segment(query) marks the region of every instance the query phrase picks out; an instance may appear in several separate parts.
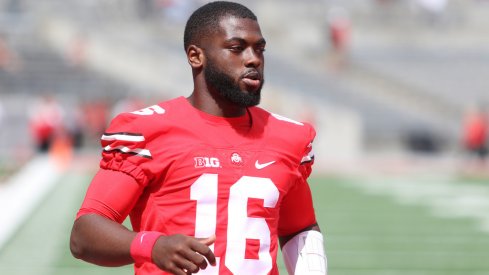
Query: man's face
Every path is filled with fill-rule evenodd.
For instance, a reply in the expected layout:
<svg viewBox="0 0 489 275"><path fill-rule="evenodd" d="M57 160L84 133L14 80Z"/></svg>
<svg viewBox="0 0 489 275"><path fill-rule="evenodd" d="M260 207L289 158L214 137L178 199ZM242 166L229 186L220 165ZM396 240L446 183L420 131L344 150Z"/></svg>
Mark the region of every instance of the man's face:
<svg viewBox="0 0 489 275"><path fill-rule="evenodd" d="M256 106L260 101L260 97L261 89L264 83L264 57L265 41L261 34L260 28L257 22L253 20L231 17L225 17L221 19L219 31L211 35L205 43L205 50L206 62L204 66L204 73L205 79L211 90L214 89L221 98L242 107Z"/></svg>

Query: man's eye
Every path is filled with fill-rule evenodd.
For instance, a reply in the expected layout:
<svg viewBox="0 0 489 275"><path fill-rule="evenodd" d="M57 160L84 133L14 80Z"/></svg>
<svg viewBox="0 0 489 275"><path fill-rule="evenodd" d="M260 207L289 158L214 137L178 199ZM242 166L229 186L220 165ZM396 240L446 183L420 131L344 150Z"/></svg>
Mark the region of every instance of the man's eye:
<svg viewBox="0 0 489 275"><path fill-rule="evenodd" d="M243 47L241 46L232 46L229 48L233 51L238 52L243 50Z"/></svg>

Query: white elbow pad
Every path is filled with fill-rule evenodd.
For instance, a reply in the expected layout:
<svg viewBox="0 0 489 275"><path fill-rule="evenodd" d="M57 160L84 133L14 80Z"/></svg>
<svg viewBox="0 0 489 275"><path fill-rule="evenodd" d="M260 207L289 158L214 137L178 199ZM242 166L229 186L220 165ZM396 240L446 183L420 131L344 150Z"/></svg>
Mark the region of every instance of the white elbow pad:
<svg viewBox="0 0 489 275"><path fill-rule="evenodd" d="M323 275L327 274L327 259L324 248L323 240L323 236L321 232L312 230L305 231L298 234L288 241L282 248L282 253L287 270L290 275Z"/></svg>

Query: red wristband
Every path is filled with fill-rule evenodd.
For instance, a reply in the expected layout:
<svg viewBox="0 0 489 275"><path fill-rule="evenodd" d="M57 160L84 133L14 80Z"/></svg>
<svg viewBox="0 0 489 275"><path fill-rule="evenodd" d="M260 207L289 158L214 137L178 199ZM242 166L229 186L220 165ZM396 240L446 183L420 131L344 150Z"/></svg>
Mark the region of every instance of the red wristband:
<svg viewBox="0 0 489 275"><path fill-rule="evenodd" d="M141 264L147 262L152 262L152 250L158 238L164 234L154 231L140 231L133 240L131 244L130 251L131 256L134 260L135 264Z"/></svg>

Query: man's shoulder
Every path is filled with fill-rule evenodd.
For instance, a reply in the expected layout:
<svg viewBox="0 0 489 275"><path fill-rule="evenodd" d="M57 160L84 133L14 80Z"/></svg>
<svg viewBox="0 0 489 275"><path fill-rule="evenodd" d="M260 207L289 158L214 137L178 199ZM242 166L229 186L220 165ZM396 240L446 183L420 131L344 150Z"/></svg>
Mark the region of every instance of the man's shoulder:
<svg viewBox="0 0 489 275"><path fill-rule="evenodd" d="M178 120L179 112L182 99L180 98L177 98L161 102L157 104L151 105L135 111L121 113L114 117L110 123L108 130L116 128L125 128L137 130L142 132L146 132L166 124L176 123Z"/></svg>
<svg viewBox="0 0 489 275"><path fill-rule="evenodd" d="M251 110L254 118L265 124L267 128L271 128L274 130L284 131L288 132L289 131L300 132L307 131L305 132L314 131L314 127L310 123L301 121L279 114L271 112L259 107L253 107Z"/></svg>
<svg viewBox="0 0 489 275"><path fill-rule="evenodd" d="M270 112L261 108L256 107L251 110L252 112L253 120L257 122L257 127L263 127L265 135L271 142L285 146L293 150L292 148L296 148L301 151L312 143L316 136L316 132L313 126L307 122L302 122L285 116Z"/></svg>

